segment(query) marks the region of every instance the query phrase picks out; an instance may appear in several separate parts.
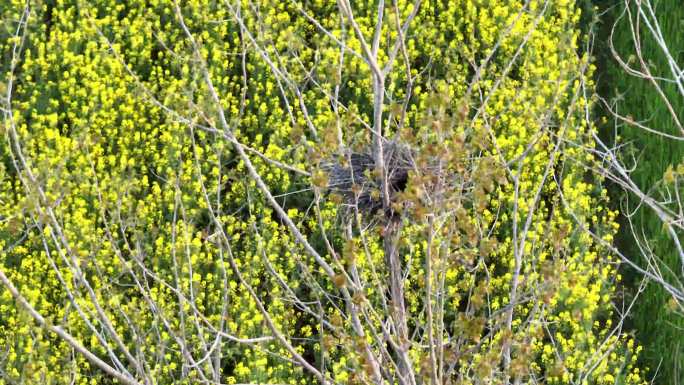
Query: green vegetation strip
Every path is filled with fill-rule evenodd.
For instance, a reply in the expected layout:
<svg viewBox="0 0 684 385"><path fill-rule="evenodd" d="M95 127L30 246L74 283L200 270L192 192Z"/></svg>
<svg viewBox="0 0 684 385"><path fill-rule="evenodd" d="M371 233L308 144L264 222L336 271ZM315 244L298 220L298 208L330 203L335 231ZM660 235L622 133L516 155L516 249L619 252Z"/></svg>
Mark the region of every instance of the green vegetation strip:
<svg viewBox="0 0 684 385"><path fill-rule="evenodd" d="M598 74L600 94L618 108L618 112L666 133L679 134L670 114L657 92L647 80L633 77L626 73L611 56L608 42L614 21L619 20L613 36L613 43L617 52L634 66L638 65L634 56L634 45L630 26L626 18L618 19L625 7L621 4L611 9L603 19L597 51L601 60ZM657 371L656 384L684 384L684 371L681 363L684 358L684 318L671 310L668 304L670 296L657 284L649 284L636 303L631 319L633 328L637 330L637 340L645 346L642 358L653 374ZM631 143L626 150L637 156L638 165L632 175L635 182L646 191L662 179L669 166L675 167L683 161L684 144L664 137L648 134L636 127L619 125L617 131L622 143ZM662 223L653 212L643 207L636 214L633 220L636 230L643 233L651 245L655 254L673 271L681 271L673 241L663 229ZM664 0L657 3L657 14L663 34L678 62L684 61L684 42L681 31L684 24L684 6L680 0ZM669 70L667 61L643 27L642 29L643 54L655 75ZM638 259L640 264L645 265L629 227L625 221L618 241L625 254ZM675 111L684 111L684 103L673 85L664 85L663 89ZM637 291L642 277L631 271L624 271L633 293ZM631 198L629 208L634 208L634 197L627 197L621 192L615 191L615 202ZM614 135L615 121L610 121L602 128L605 135ZM605 2L595 1L597 5L606 8Z"/></svg>

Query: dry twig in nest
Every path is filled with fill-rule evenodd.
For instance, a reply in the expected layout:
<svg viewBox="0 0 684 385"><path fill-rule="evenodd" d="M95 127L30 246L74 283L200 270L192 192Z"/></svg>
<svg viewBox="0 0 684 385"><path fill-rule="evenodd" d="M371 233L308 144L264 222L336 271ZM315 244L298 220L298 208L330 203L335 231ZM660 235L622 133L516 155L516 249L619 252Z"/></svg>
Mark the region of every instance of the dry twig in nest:
<svg viewBox="0 0 684 385"><path fill-rule="evenodd" d="M372 214L383 208L381 188L381 176L377 175L376 170L375 160L370 148L365 151L357 152L349 150L343 153L339 160L324 162L321 166L328 176L328 190L343 197L344 203L350 207L357 206L360 212ZM385 166L390 197L391 201L395 199L398 193L405 190L408 180L409 171L414 168L413 155L409 147L390 140L383 147ZM385 213L388 217L395 217L391 209Z"/></svg>

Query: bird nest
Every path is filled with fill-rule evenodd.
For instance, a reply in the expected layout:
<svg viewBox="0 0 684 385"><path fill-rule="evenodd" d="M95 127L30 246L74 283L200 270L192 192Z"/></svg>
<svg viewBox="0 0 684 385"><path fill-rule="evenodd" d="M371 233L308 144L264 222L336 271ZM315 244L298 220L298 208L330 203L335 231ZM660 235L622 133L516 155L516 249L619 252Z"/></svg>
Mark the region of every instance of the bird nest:
<svg viewBox="0 0 684 385"><path fill-rule="evenodd" d="M345 205L349 208L357 208L361 212L374 214L383 208L382 187L382 176L376 173L376 161L370 147L360 152L345 150L337 160L323 162L322 168L327 174L327 187L330 192L341 196ZM410 170L414 168L413 154L410 148L395 141L390 141L383 144L383 151L386 179L390 200L394 201L398 193L404 191L407 184ZM395 216L390 207L388 212L384 213L388 216Z"/></svg>

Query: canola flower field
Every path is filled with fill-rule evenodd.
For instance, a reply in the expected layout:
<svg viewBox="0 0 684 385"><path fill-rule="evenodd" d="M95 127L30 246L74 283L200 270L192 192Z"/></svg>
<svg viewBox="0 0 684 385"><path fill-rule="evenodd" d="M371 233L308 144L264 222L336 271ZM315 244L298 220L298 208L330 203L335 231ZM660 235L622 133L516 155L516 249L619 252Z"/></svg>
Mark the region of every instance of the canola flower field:
<svg viewBox="0 0 684 385"><path fill-rule="evenodd" d="M641 342L623 311L623 270L614 245L620 231L620 212L598 168L594 139L598 132L596 61L582 27L583 9L572 0L315 1L0 0L0 89L3 113L0 178L0 384L522 384L646 384L657 360L645 358ZM348 190L331 184L331 169L351 173Z"/></svg>

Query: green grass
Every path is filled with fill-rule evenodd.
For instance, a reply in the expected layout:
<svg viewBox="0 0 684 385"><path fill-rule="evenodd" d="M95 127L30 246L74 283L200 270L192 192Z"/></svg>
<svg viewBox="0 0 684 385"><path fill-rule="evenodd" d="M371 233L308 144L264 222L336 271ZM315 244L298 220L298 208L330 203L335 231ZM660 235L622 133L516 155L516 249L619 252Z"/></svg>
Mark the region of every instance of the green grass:
<svg viewBox="0 0 684 385"><path fill-rule="evenodd" d="M684 384L684 318L668 310L669 295L656 284L649 284L637 302L627 326L635 330L637 339L643 346L642 363L650 368L650 377L659 369L654 383L665 385ZM609 101L616 101L620 112L640 121L648 120L648 126L676 135L680 135L664 103L648 81L630 76L622 70L610 55L608 41L612 24L623 8L623 1L594 1L601 11L614 7L601 17L602 22L598 30L596 49L599 65L598 77L599 93ZM637 128L621 126L617 131L624 141L631 141L631 148L639 158L638 166L632 175L637 184L643 189L647 189L660 180L669 165L681 163L684 159L684 143L645 133ZM658 0L657 12L662 30L679 64L684 64L684 2L680 0ZM634 219L638 231L642 230L653 247L654 252L674 271L681 271L680 263L671 239L662 229L662 223L647 208L638 211ZM627 59L634 51L630 26L623 20L616 29L613 41L617 50ZM651 39L643 39L643 54L653 65L652 72L664 74L668 70L667 63ZM624 253L644 265L625 221L617 243ZM684 101L672 86L664 88L681 120L684 116ZM625 268L624 273L628 290L633 295L641 277L632 270ZM601 127L604 137L611 138L614 121L610 121ZM625 194L614 188L613 199L616 204L626 198Z"/></svg>

